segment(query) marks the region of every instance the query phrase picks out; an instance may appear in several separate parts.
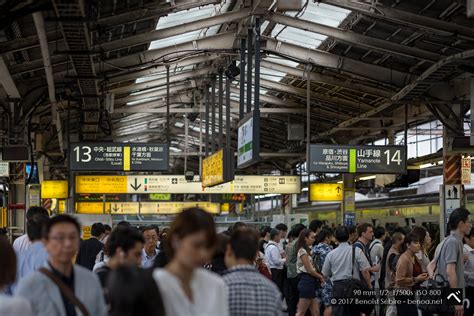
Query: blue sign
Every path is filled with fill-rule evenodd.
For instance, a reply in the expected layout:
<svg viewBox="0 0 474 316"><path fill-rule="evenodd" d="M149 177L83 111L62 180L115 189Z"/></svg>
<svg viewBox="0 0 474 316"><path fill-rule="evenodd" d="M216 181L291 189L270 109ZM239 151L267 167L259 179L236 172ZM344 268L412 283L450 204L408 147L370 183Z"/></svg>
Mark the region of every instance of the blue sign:
<svg viewBox="0 0 474 316"><path fill-rule="evenodd" d="M346 212L344 215L344 225L347 226L354 226L355 224L355 213L351 212Z"/></svg>

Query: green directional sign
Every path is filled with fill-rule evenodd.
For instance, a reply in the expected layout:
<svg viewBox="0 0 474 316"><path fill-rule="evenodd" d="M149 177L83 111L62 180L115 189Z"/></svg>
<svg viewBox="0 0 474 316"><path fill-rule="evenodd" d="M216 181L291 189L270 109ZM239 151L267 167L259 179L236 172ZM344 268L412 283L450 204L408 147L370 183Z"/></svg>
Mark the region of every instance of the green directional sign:
<svg viewBox="0 0 474 316"><path fill-rule="evenodd" d="M310 145L309 164L309 172L332 173L357 173L390 174L406 173L406 146L358 146L336 145L314 144Z"/></svg>

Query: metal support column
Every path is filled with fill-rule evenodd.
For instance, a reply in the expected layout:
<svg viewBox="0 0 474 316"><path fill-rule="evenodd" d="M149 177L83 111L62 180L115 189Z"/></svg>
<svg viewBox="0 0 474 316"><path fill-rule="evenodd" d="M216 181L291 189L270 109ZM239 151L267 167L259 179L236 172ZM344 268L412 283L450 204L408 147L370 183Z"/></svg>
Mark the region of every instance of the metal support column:
<svg viewBox="0 0 474 316"><path fill-rule="evenodd" d="M205 143L204 152L205 156L208 156L209 154L209 131L210 127L209 120L209 87L207 84L205 87Z"/></svg>
<svg viewBox="0 0 474 316"><path fill-rule="evenodd" d="M215 75L213 75L211 81L211 113L212 117L211 128L211 153L214 153L216 149L216 141L215 134L216 126L215 128L216 118L215 97L215 90L216 79Z"/></svg>
<svg viewBox="0 0 474 316"><path fill-rule="evenodd" d="M245 68L246 64L245 59L246 41L245 38L242 38L240 42L240 79L239 83L240 85L240 93L239 98L240 96L239 109L239 120L243 119L244 114L245 104Z"/></svg>
<svg viewBox="0 0 474 316"><path fill-rule="evenodd" d="M253 53L252 49L253 35L253 29L249 27L248 31L247 42L247 82L246 87L247 91L246 109L246 113L250 113L252 110L252 61Z"/></svg>
<svg viewBox="0 0 474 316"><path fill-rule="evenodd" d="M231 107L230 102L230 90L231 78L227 77L226 80L226 145L229 149L231 146L231 131L230 133L231 128L230 124L231 124L230 118L231 114L230 107Z"/></svg>
<svg viewBox="0 0 474 316"><path fill-rule="evenodd" d="M219 107L219 116L218 127L219 131L218 140L218 147L219 149L223 148L223 106L224 108L223 99L223 69L219 69L219 96L218 94L219 101L218 99Z"/></svg>
<svg viewBox="0 0 474 316"><path fill-rule="evenodd" d="M254 47L255 53L254 51L255 57L255 79L254 85L255 83L254 100L254 110L256 113L259 120L259 115L260 111L259 107L260 87L260 18L256 18L255 31L255 40Z"/></svg>
<svg viewBox="0 0 474 316"><path fill-rule="evenodd" d="M166 114L166 140L169 147L170 145L170 69L169 65L166 65Z"/></svg>

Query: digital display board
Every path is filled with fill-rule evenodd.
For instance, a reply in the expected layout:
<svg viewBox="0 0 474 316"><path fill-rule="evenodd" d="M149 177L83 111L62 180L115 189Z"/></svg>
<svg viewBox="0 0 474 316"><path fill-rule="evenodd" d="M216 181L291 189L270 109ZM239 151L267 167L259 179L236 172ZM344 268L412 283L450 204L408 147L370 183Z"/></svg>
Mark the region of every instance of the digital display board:
<svg viewBox="0 0 474 316"><path fill-rule="evenodd" d="M259 117L256 112L252 112L239 122L238 133L237 160L237 168L244 168L249 166L259 161L260 148L260 144Z"/></svg>
<svg viewBox="0 0 474 316"><path fill-rule="evenodd" d="M229 148L224 148L209 156L203 159L202 166L202 187L210 187L231 181L234 179L233 156L233 150Z"/></svg>
<svg viewBox="0 0 474 316"><path fill-rule="evenodd" d="M167 144L141 143L74 143L70 145L69 158L70 170L77 171L163 171L168 170L169 152Z"/></svg>
<svg viewBox="0 0 474 316"><path fill-rule="evenodd" d="M309 172L334 173L363 173L386 174L399 174L406 173L406 146L358 146L338 145L310 144L309 163Z"/></svg>

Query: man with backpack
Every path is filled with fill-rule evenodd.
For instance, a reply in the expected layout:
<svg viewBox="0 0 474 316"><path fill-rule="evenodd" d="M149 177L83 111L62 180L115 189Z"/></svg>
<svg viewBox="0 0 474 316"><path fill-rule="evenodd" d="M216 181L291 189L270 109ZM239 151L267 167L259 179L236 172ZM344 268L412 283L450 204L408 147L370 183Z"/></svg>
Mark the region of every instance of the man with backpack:
<svg viewBox="0 0 474 316"><path fill-rule="evenodd" d="M469 219L470 212L464 208L457 208L449 216L447 227L450 233L437 247L433 261L429 263L428 270L432 276L433 274L435 279L443 278L449 282L449 288L465 288L464 271L463 239L465 235L469 235L472 225ZM446 316L450 315L461 316L464 314L464 309L462 305L455 305L454 315L453 313L440 314L440 316Z"/></svg>
<svg viewBox="0 0 474 316"><path fill-rule="evenodd" d="M374 235L374 230L372 225L368 223L364 223L357 226L357 231L359 238L354 242L353 246L360 249L365 255L371 267L369 271L372 275L379 271L379 265L375 265L372 261L369 248L370 244L373 239Z"/></svg>
<svg viewBox="0 0 474 316"><path fill-rule="evenodd" d="M368 249L370 257L372 263L377 265L381 262L383 255L383 241L385 238L386 232L384 228L379 226L374 229L374 240L370 244ZM379 283L380 273L375 273L372 278L372 285L376 288L380 288Z"/></svg>

